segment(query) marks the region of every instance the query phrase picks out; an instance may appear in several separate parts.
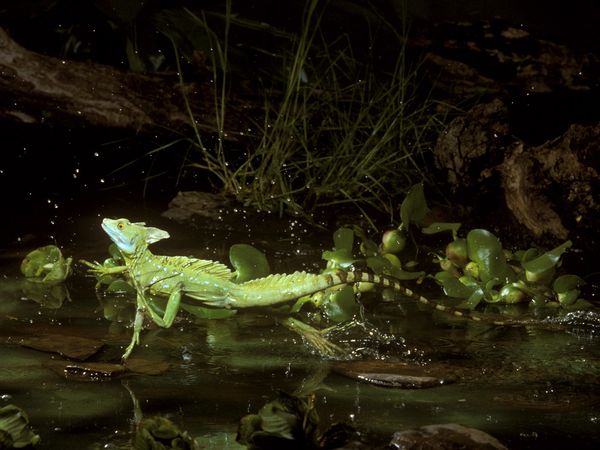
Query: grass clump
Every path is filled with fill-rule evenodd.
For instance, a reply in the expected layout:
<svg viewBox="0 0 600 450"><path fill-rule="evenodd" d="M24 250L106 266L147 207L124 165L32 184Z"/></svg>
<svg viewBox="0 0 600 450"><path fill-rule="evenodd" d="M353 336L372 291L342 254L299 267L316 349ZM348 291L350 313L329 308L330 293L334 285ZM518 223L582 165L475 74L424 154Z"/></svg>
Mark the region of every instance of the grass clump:
<svg viewBox="0 0 600 450"><path fill-rule="evenodd" d="M211 32L211 54L215 83L215 111L219 131L212 148L206 147L197 125L194 141L200 161L192 161L191 166L211 172L220 181L222 190L235 196L244 203L262 210L307 214L317 209L334 205L353 204L361 210L366 206L389 213L392 220L396 207L396 202L413 184L426 178L425 169L432 138L437 134L441 121L431 98L419 94L418 65L408 65L404 45L406 33L396 34L397 54L391 67L382 69L371 60L361 60L355 56L348 36L344 35L330 41L319 27L325 12L317 0L311 0L305 9L301 31L293 40L293 50L282 56L282 65L287 69L285 77L264 88L264 120L256 128L260 130L249 142L248 148L232 157L225 146L224 131L228 78L227 36L232 17L230 1L224 16L225 38L220 41ZM193 16L199 25L208 29L205 18Z"/></svg>

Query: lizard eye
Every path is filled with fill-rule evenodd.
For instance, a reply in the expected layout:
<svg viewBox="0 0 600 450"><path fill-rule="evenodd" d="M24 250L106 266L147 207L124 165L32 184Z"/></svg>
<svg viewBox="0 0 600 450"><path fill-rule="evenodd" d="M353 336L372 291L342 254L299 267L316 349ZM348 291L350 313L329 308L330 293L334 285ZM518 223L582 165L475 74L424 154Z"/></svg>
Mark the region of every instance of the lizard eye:
<svg viewBox="0 0 600 450"><path fill-rule="evenodd" d="M123 230L125 228L125 224L123 222L119 222L117 225L117 227L119 230Z"/></svg>

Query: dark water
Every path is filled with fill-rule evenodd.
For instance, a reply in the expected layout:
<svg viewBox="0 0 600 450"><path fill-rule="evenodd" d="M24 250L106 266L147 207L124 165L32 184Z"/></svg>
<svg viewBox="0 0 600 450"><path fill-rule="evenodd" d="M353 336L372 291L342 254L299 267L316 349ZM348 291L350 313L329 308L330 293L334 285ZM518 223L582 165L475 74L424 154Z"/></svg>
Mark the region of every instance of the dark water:
<svg viewBox="0 0 600 450"><path fill-rule="evenodd" d="M331 337L366 358L388 361L406 361L429 367L445 367L458 382L429 389L403 390L374 386L347 378L331 370L334 363L315 354L298 336L275 322L271 312L251 311L226 320L202 320L182 314L170 330L151 327L143 332L142 345L134 351L133 357L170 365L168 370L158 375L141 374L113 380L88 382L65 378L51 369L51 363L65 360L61 355L18 346L19 338L55 334L100 339L106 344L92 360L117 362L129 340L133 306L126 298L112 298L96 294L93 281L78 264L68 285L70 300L40 304L24 291L19 275L20 260L32 246L51 243L50 232L43 230L7 244L2 253L0 275L0 407L13 402L28 412L33 429L42 437L43 449L126 447L138 416L166 415L209 448L241 448L234 442L239 417L257 411L280 390L301 393L314 392L323 427L338 421L349 421L376 443L387 443L394 431L436 423L460 423L489 432L510 448L597 448L600 431L600 342L593 327L561 331L490 328L486 325L454 321L408 302L367 307L368 328ZM190 230L159 218L155 211L127 209L133 219L168 229L173 237L157 246L157 253L191 255L226 261L226 250L232 243L244 241L266 249L276 270L314 269L322 264L319 253L330 243L328 231L322 241L295 240L288 220L280 229L255 223L242 233L213 230ZM51 235L74 260L105 258L108 239L99 228L100 216L125 214L112 204L60 223ZM370 303L377 303L377 294L371 295Z"/></svg>

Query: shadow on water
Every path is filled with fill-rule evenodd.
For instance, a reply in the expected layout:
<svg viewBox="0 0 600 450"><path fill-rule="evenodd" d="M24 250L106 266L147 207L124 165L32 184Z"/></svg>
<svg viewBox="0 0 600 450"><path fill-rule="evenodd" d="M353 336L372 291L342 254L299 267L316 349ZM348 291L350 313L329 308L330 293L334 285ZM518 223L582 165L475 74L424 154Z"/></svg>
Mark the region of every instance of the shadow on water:
<svg viewBox="0 0 600 450"><path fill-rule="evenodd" d="M19 262L28 249L25 242L2 255L0 271L0 407L13 402L28 412L32 426L42 437L45 449L61 448L77 439L78 448L117 448L128 443L137 416L166 415L209 448L241 448L234 442L238 418L261 408L278 391L315 393L318 411L324 425L346 420L373 436L374 442L387 443L393 431L435 423L460 423L489 432L510 448L555 447L560 443L591 449L600 429L600 374L597 329L566 332L495 327L457 321L411 303L383 305L368 311L369 325L333 337L376 366L356 366L362 371L408 363L436 371L451 382L424 389L392 389L349 378L341 363L322 359L265 311L253 311L223 320L202 320L182 314L170 330L151 327L143 332L142 345L134 351L134 358L156 367L163 365L169 369L153 375L143 371L121 378L92 382L64 376L65 356L37 349L31 339L50 335L95 340L104 344L91 360L116 362L129 340L133 306L125 297L109 298L96 294L93 281L79 265L68 283L69 296L61 301L39 301L24 289L19 277ZM163 242L156 253L193 255L225 261L228 246L245 237L224 231L191 230L166 222L148 208L137 216L172 232L173 239ZM108 240L98 227L99 215L121 214L117 209L91 207L77 211L77 219L65 222L55 240L65 243L64 253L75 258L104 259ZM264 244L276 271L318 266L322 242L309 242L299 257L292 242L285 252L277 241L285 236L285 230L261 230L261 223L255 223L245 239ZM130 207L128 215L137 213Z"/></svg>

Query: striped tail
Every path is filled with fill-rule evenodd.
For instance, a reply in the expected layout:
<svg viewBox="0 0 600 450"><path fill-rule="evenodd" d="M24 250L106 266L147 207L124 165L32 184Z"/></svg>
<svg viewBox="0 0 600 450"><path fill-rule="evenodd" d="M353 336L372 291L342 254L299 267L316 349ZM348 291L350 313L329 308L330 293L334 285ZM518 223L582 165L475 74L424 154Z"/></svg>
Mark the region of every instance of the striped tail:
<svg viewBox="0 0 600 450"><path fill-rule="evenodd" d="M383 287L392 289L420 303L447 314L466 319L501 326L514 325L519 326L537 324L535 321L514 319L498 320L486 315L480 315L467 310L450 307L438 303L416 293L403 285L397 279L358 270L351 271L335 270L337 271L321 274L312 274L304 272L295 272L291 274L277 274L253 280L238 285L230 291L226 303L215 305L237 308L268 306L282 303L338 286L360 283L371 283Z"/></svg>

